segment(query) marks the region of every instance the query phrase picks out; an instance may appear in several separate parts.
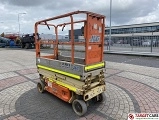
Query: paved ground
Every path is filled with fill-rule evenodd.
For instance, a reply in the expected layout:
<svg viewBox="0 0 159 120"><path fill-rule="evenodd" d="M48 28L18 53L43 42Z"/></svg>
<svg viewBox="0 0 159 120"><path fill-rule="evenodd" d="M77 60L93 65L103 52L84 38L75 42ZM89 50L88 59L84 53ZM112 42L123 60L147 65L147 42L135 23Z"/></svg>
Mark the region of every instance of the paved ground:
<svg viewBox="0 0 159 120"><path fill-rule="evenodd" d="M110 46L110 50L115 51L133 51L136 52L134 51L141 52L151 52L151 47L137 46L131 46L128 44L115 44L112 46ZM70 45L60 45L58 46L64 49L70 49L71 48ZM159 52L159 47L152 47L152 52L157 52L155 53ZM75 46L75 49L80 50L84 50L84 46ZM109 46L104 46L104 50L107 51L105 50L109 50Z"/></svg>
<svg viewBox="0 0 159 120"><path fill-rule="evenodd" d="M42 94L38 93L36 89L36 84L38 80L38 75L36 70L35 61L35 53L31 51L14 50L10 50L0 49L0 112L0 120L48 120L68 120L66 119L75 120L127 120L127 114L137 112L155 113L159 112L159 68L141 66L137 65L133 65L124 63L107 62L106 85L107 89L105 93L106 99L103 103L99 104L93 104L93 103L89 106L88 111L85 116L79 117L74 113L70 104L66 103L59 99L48 93Z"/></svg>

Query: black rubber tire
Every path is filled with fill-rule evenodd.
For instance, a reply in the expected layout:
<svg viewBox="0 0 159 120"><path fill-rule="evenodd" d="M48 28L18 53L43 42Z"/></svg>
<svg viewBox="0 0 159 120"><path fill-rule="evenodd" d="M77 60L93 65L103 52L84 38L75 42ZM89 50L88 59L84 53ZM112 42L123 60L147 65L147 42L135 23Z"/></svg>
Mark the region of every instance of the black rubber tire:
<svg viewBox="0 0 159 120"><path fill-rule="evenodd" d="M38 75L41 76L39 78L41 82L45 85L45 82L42 75Z"/></svg>
<svg viewBox="0 0 159 120"><path fill-rule="evenodd" d="M97 96L96 96L91 99L93 103L97 103L98 101L97 100Z"/></svg>
<svg viewBox="0 0 159 120"><path fill-rule="evenodd" d="M33 44L29 43L29 49L32 49L32 45Z"/></svg>
<svg viewBox="0 0 159 120"><path fill-rule="evenodd" d="M45 84L40 81L40 82L37 83L37 88L40 93L44 93L45 89L43 88L45 88Z"/></svg>
<svg viewBox="0 0 159 120"><path fill-rule="evenodd" d="M24 48L25 46L24 42L23 44L22 42L21 47Z"/></svg>
<svg viewBox="0 0 159 120"><path fill-rule="evenodd" d="M102 102L105 101L106 97L104 93L102 93L98 95L98 102Z"/></svg>
<svg viewBox="0 0 159 120"><path fill-rule="evenodd" d="M27 49L29 49L29 43L26 43L24 48Z"/></svg>
<svg viewBox="0 0 159 120"><path fill-rule="evenodd" d="M75 99L72 103L72 107L75 113L80 116L84 115L87 111L87 107L86 103L82 100Z"/></svg>
<svg viewBox="0 0 159 120"><path fill-rule="evenodd" d="M104 93L102 93L98 95L93 98L92 99L92 100L94 103L101 102L105 101L106 98Z"/></svg>

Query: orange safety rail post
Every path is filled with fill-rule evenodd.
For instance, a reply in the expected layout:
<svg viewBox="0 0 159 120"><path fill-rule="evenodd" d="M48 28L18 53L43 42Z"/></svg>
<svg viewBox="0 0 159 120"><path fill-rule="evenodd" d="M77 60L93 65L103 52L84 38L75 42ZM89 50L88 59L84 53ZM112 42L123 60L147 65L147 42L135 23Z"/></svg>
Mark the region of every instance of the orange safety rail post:
<svg viewBox="0 0 159 120"><path fill-rule="evenodd" d="M105 19L102 17L91 15L87 13L87 18L86 29L85 33L86 31L86 51L85 58L86 64L91 64L95 63L104 61L103 60L103 56L104 44L104 31L103 31L105 27L105 22L104 24Z"/></svg>
<svg viewBox="0 0 159 120"><path fill-rule="evenodd" d="M105 16L96 13L85 11L74 11L76 12L71 12L66 14L54 17L36 22L35 25L35 34L36 52L36 57L40 57L40 41L38 38L38 25L44 25L56 27L55 28L56 39L55 42L49 43L47 44L53 44L54 46L54 53L55 59L57 58L58 54L58 44L71 45L71 62L74 63L74 45L84 45L86 53L85 54L85 65L97 63L103 61L104 40L105 28ZM58 27L68 25L70 24L71 26L71 41L69 42L58 42ZM84 34L85 42L74 42L74 24L77 23L82 23L80 22L84 22ZM57 25L47 24L48 21L56 20L57 19L64 18L66 17L70 17L70 22L59 24ZM84 14L86 15L86 19L85 20L75 21L74 22L73 15L75 15L76 14Z"/></svg>

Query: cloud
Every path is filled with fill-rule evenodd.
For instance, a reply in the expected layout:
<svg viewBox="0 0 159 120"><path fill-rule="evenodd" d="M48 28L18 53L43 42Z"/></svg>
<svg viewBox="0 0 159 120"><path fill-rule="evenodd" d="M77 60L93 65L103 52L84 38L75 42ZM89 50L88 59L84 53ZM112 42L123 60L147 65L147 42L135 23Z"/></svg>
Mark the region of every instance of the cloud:
<svg viewBox="0 0 159 120"><path fill-rule="evenodd" d="M42 3L47 3L43 0L7 0L3 1L5 0L0 0L1 2L1 3L13 5L18 6L28 7L29 5L29 7L32 6L38 6L44 4ZM49 2L52 0L47 0Z"/></svg>
<svg viewBox="0 0 159 120"><path fill-rule="evenodd" d="M117 3L112 3L112 21L116 24L126 24L130 22L132 20L137 18L141 18L147 16L151 13L155 11L157 8L158 10L158 5L159 1L155 0L150 0L152 1L148 0L116 0L112 1ZM107 15L109 14L108 12Z"/></svg>
<svg viewBox="0 0 159 120"><path fill-rule="evenodd" d="M18 32L18 13L26 12L28 14L22 15L20 15L21 31L21 32L26 33L34 32L34 24L35 22L40 20L58 15L59 15L78 10L86 10L94 12L105 15L106 17L106 25L109 25L110 15L110 1L108 0L100 0L96 1L90 0L58 0L45 0L47 1L41 0L0 0L0 15L1 13L0 21L2 21L5 23L0 23L1 29L0 28L0 33L4 31L11 32L11 31ZM159 21L159 6L158 8L159 1L157 0L112 0L112 24L114 25L133 24L145 22L154 22ZM64 22L67 20L65 19L61 19L57 21L54 22L56 23L60 22ZM76 16L76 19L80 19L84 17L82 16ZM43 29L43 32L45 32L45 29ZM66 30L68 29L70 28L66 28Z"/></svg>

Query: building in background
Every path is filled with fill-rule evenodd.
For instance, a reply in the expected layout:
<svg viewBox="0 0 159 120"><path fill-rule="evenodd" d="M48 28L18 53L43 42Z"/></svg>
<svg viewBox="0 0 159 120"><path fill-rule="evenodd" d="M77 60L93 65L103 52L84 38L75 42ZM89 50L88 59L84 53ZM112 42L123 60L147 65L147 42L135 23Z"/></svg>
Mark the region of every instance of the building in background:
<svg viewBox="0 0 159 120"><path fill-rule="evenodd" d="M80 40L79 41L79 36L82 36L82 30L80 29L75 29L74 32L74 36L75 42L79 42ZM71 30L69 30L69 39L71 35Z"/></svg>
<svg viewBox="0 0 159 120"><path fill-rule="evenodd" d="M129 25L113 26L112 25L111 36L111 40L115 43L119 43L130 44L134 41L145 41L149 40L158 41L159 39L159 22L155 22L151 23L135 24ZM77 29L75 30L74 31L74 35L75 41L79 41L79 36L82 36L82 32L81 29ZM105 40L108 40L109 38L109 27L106 27L105 34ZM71 32L69 29L69 38L70 36Z"/></svg>
<svg viewBox="0 0 159 120"><path fill-rule="evenodd" d="M154 22L152 23L146 23L138 24L126 25L116 26L112 26L111 31L111 41L109 41L109 27L106 27L105 32L105 42L107 43L111 42L116 44L130 44L132 46L148 46L152 45L158 47L159 45L159 22ZM76 42L80 42L81 41L80 39L83 34L81 29L77 29L75 30L74 31L74 37ZM69 30L69 40L71 35L71 30ZM82 40L83 42L83 37Z"/></svg>
<svg viewBox="0 0 159 120"><path fill-rule="evenodd" d="M115 43L119 43L122 42L120 43L130 44L134 42L132 41L142 41L140 42L149 41L159 41L159 22L154 22L152 23L135 24L129 25L113 26L112 25L111 32L111 40ZM109 38L109 27L106 27L105 34L105 39L108 40Z"/></svg>
<svg viewBox="0 0 159 120"><path fill-rule="evenodd" d="M56 35L54 34L43 34L43 33L39 35L42 40L56 40ZM58 40L61 42L69 41L69 39L68 35L58 35Z"/></svg>

